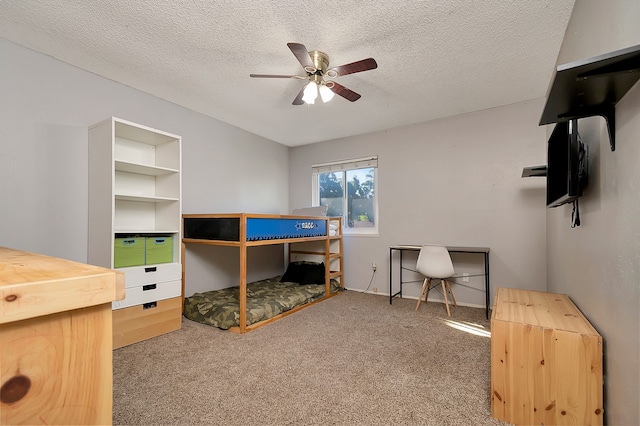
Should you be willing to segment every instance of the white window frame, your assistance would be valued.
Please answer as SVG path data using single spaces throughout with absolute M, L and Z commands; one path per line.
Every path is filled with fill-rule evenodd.
M 343 211 L 345 215 L 343 218 L 343 235 L 348 236 L 379 236 L 379 218 L 378 167 L 378 155 L 372 156 L 312 165 L 312 205 L 316 206 L 320 205 L 319 182 L 319 175 L 323 173 L 332 172 L 345 172 L 350 170 L 366 168 L 370 167 L 374 169 L 374 209 L 375 219 L 374 226 L 370 228 L 350 228 L 346 222 L 347 204 L 347 181 L 344 182 L 344 206 Z

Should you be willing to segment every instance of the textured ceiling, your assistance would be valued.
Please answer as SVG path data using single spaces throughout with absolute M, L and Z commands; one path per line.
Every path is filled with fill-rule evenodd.
M 0 37 L 100 75 L 289 146 L 293 146 L 377 131 L 545 96 L 575 0 L 345 0 L 340 2 L 249 0 L 42 0 L 0 0 Z M 337 96 L 327 104 L 295 106 L 291 104 L 304 83 L 294 79 L 250 79 L 249 74 L 303 74 L 302 68 L 286 45 L 290 42 L 302 43 L 310 50 L 319 50 L 329 54 L 331 67 L 371 57 L 376 58 L 378 69 L 339 77 L 335 80 L 363 97 L 352 103 Z

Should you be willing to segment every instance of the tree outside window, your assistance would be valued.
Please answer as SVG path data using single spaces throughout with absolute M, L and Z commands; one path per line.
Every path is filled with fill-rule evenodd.
M 375 185 L 375 169 L 371 167 L 334 172 L 320 173 L 318 177 L 319 197 L 321 205 L 328 205 L 328 216 L 342 216 L 347 228 L 375 228 L 376 224 Z M 346 182 L 347 191 L 343 190 Z

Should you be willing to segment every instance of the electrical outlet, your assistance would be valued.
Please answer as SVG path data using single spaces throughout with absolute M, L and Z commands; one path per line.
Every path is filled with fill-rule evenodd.
M 469 273 L 465 273 L 467 272 L 463 273 L 463 282 L 469 282 Z
M 378 289 L 377 287 L 373 287 L 373 292 L 376 293 L 377 293 Z
M 377 270 L 377 266 L 375 262 L 373 262 L 372 265 L 372 270 L 375 272 Z

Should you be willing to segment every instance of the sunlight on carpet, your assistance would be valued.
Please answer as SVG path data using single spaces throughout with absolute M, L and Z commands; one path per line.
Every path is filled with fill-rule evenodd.
M 460 322 L 446 319 L 442 321 L 450 327 L 468 333 L 479 336 L 486 337 L 491 337 L 490 331 L 485 330 L 483 326 L 481 325 L 468 322 Z

